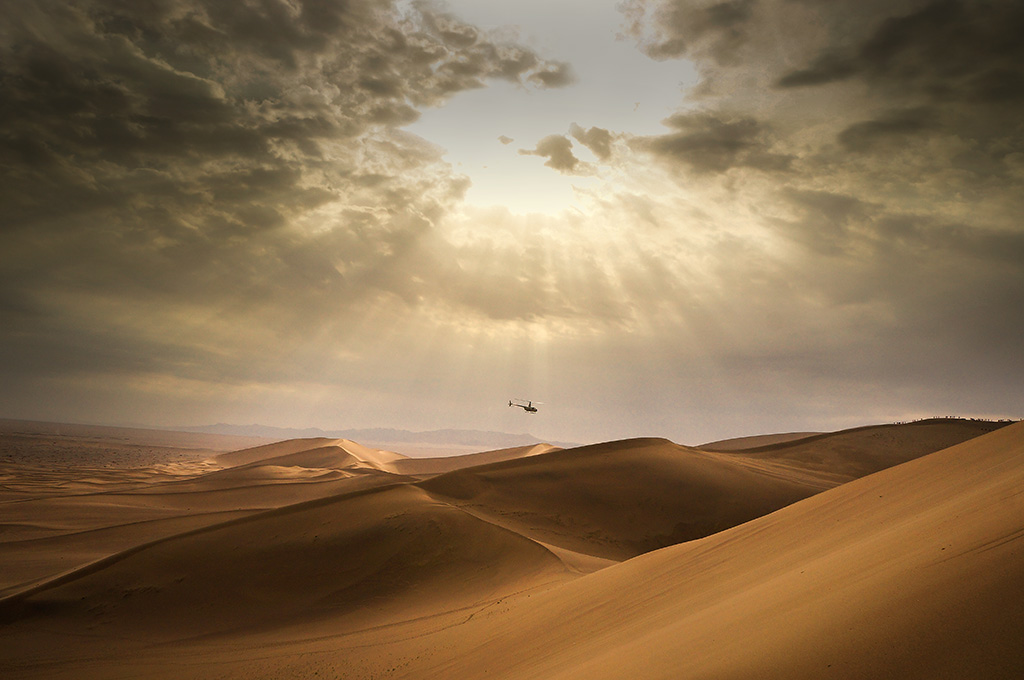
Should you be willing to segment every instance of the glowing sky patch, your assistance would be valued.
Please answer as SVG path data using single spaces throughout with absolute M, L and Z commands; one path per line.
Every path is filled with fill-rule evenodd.
M 408 129 L 445 148 L 444 158 L 473 181 L 466 202 L 479 206 L 500 205 L 520 213 L 537 212 L 552 213 L 570 207 L 582 208 L 572 187 L 592 188 L 598 185 L 598 168 L 580 168 L 578 174 L 554 175 L 543 168 L 543 161 L 518 153 L 522 149 L 533 149 L 539 141 L 550 134 L 570 135 L 570 124 L 638 134 L 656 134 L 662 130 L 661 122 L 682 104 L 684 92 L 697 81 L 691 65 L 684 61 L 654 62 L 642 55 L 622 33 L 622 16 L 616 9 L 617 2 L 610 0 L 599 2 L 575 3 L 534 2 L 513 6 L 503 3 L 449 2 L 452 12 L 484 29 L 511 36 L 550 58 L 571 64 L 572 84 L 557 88 L 542 88 L 498 82 L 485 89 L 464 91 L 439 108 L 426 111 Z M 577 142 L 572 150 L 583 162 L 594 162 L 593 153 Z M 513 140 L 506 144 L 501 137 Z

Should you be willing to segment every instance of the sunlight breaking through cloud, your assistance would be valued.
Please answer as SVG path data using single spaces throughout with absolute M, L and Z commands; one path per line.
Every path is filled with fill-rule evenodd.
M 1020 184 L 1024 162 L 1019 31 L 1024 13 L 1008 3 L 909 0 L 858 5 L 774 0 L 634 1 L 584 14 L 577 3 L 553 4 L 508 27 L 509 8 L 365 1 L 232 3 L 180 0 L 152 5 L 78 1 L 7 6 L 0 40 L 3 203 L 0 304 L 4 411 L 20 417 L 174 423 L 272 417 L 285 424 L 432 426 L 454 417 L 461 426 L 487 428 L 506 393 L 543 389 L 558 418 L 544 424 L 552 438 L 577 439 L 647 434 L 709 439 L 745 426 L 741 413 L 764 412 L 758 427 L 821 428 L 885 408 L 1003 415 L 1024 375 L 1018 349 L 1024 336 L 1024 238 Z M 579 31 L 559 40 L 562 15 L 577 17 Z

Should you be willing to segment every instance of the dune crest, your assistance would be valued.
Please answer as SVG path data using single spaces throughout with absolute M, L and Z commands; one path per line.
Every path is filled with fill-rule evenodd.
M 635 439 L 550 452 L 542 456 L 519 458 L 452 471 L 422 482 L 420 486 L 474 514 L 539 541 L 598 558 L 621 560 L 664 546 L 708 535 L 761 515 L 822 490 L 822 485 L 768 475 L 728 458 L 684 447 L 662 439 Z
M 224 467 L 236 467 L 258 463 L 275 464 L 270 461 L 281 461 L 285 464 L 308 466 L 303 464 L 303 460 L 312 460 L 318 456 L 323 457 L 326 452 L 312 453 L 324 449 L 330 449 L 338 453 L 345 453 L 353 462 L 385 471 L 393 471 L 396 462 L 408 459 L 404 455 L 388 451 L 370 448 L 346 439 L 320 438 L 293 439 L 222 454 L 215 457 L 216 463 Z M 340 458 L 335 461 L 343 466 L 347 464 L 344 458 Z
M 430 476 L 465 468 L 505 461 L 541 455 L 562 449 L 558 447 L 543 443 L 454 456 L 419 458 L 405 458 L 394 463 L 394 470 L 399 473 L 417 476 Z
M 307 502 L 193 531 L 144 545 L 39 586 L 5 602 L 8 612 L 17 612 L 30 624 L 43 600 L 47 618 L 69 630 L 98 627 L 119 638 L 129 637 L 156 642 L 233 631 L 286 626 L 290 620 L 326 619 L 343 628 L 374 625 L 432 614 L 439 595 L 454 610 L 500 596 L 510 581 L 520 588 L 565 577 L 563 564 L 544 547 L 432 499 L 428 494 L 408 484 Z

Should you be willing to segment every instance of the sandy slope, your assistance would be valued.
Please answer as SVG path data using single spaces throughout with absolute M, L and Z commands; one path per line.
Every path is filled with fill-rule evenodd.
M 682 541 L 705 536 L 770 512 L 826 488 L 812 480 L 795 480 L 742 464 L 737 459 L 684 447 L 662 439 L 640 439 L 599 444 L 454 471 L 421 483 L 426 490 L 483 518 L 543 542 L 588 555 L 619 560 Z
M 953 435 L 926 428 L 866 437 L 851 431 L 817 439 L 815 447 L 730 453 L 703 452 L 660 440 L 631 440 L 566 450 L 488 452 L 466 467 L 428 463 L 418 470 L 405 459 L 340 440 L 286 442 L 230 455 L 221 470 L 104 493 L 39 498 L 3 506 L 22 508 L 16 526 L 38 525 L 36 539 L 0 542 L 0 563 L 48 577 L 17 581 L 0 604 L 0 625 L 9 650 L 0 665 L 9 677 L 409 677 L 413 678 L 938 677 L 999 677 L 1000 664 L 1020 672 L 1022 628 L 1013 616 L 1024 607 L 1024 558 L 1018 537 L 1024 535 L 1024 425 L 1018 424 L 775 510 L 869 467 L 926 450 Z M 594 555 L 620 559 L 699 529 L 703 535 L 758 517 L 740 526 L 609 566 Z M 87 555 L 94 564 L 54 579 L 53 559 L 63 554 Z M 865 465 L 849 441 L 859 442 L 875 458 Z M 118 524 L 118 514 L 146 519 Z
M 562 449 L 546 444 L 531 445 L 453 456 L 417 458 L 408 458 L 396 461 L 394 465 L 394 470 L 402 474 L 417 476 L 430 476 L 475 466 L 540 455 Z
M 32 584 L 136 546 L 228 520 L 306 501 L 391 484 L 398 477 L 380 473 L 338 478 L 328 473 L 309 480 L 294 476 L 290 468 L 282 468 L 282 472 L 268 471 L 274 477 L 222 478 L 216 472 L 195 480 L 158 484 L 131 492 L 97 493 L 31 500 L 1 506 L 7 529 L 0 538 L 0 598 Z
M 250 448 L 226 459 L 237 466 L 225 469 L 198 463 L 171 474 L 160 468 L 120 470 L 104 469 L 91 485 L 83 485 L 81 468 L 68 469 L 64 475 L 75 480 L 73 486 L 54 485 L 52 470 L 30 482 L 21 473 L 16 493 L 0 493 L 3 512 L 0 527 L 0 596 L 8 595 L 55 576 L 136 546 L 278 507 L 389 484 L 407 479 L 379 470 L 395 459 L 394 454 L 373 451 L 347 441 L 343 447 L 336 440 L 314 441 L 298 440 L 258 447 L 257 456 Z
M 753 458 L 785 464 L 834 476 L 837 482 L 846 482 L 960 443 L 1003 427 L 1005 423 L 956 419 L 933 419 L 904 424 L 867 426 L 832 433 L 815 435 L 790 441 L 743 449 L 738 452 Z
M 217 463 L 225 467 L 234 467 L 256 463 L 269 464 L 278 464 L 271 461 L 289 461 L 284 464 L 301 465 L 302 454 L 311 459 L 322 453 L 321 449 L 330 449 L 330 453 L 340 456 L 345 465 L 356 463 L 381 470 L 392 471 L 395 463 L 407 459 L 403 455 L 364 446 L 346 439 L 312 438 L 304 438 L 284 441 L 218 455 L 215 459 Z
M 882 678 L 1018 678 L 1024 676 L 1024 443 L 1024 423 L 1016 425 L 834 489 L 715 536 L 648 554 L 515 604 L 509 611 L 462 627 L 455 652 L 403 677 L 603 678 Z M 444 634 L 423 644 L 439 644 Z
M 790 433 L 780 433 L 764 435 L 757 435 L 733 438 L 706 443 L 695 447 L 703 450 L 716 451 L 738 451 L 770 445 L 786 443 L 822 434 L 821 432 L 794 432 Z
M 562 578 L 565 571 L 557 558 L 535 543 L 435 501 L 416 487 L 400 485 L 384 489 L 309 502 L 199 530 L 109 558 L 102 568 L 87 570 L 41 588 L 35 598 L 8 603 L 27 626 L 40 619 L 60 629 L 102 632 L 116 640 L 126 638 L 159 642 L 234 630 L 286 625 L 291 619 L 328 619 L 335 631 L 387 621 L 392 609 L 400 609 L 402 620 L 435 612 L 437 593 L 443 593 L 447 607 L 460 608 L 493 598 L 508 583 L 545 582 Z
M 332 673 L 345 678 L 575 679 L 918 678 L 1018 678 L 1024 676 L 1024 466 L 1024 424 L 1017 425 L 839 487 L 714 536 L 650 553 L 561 585 L 517 595 L 464 621 L 429 620 L 324 639 L 250 638 L 188 648 L 192 665 L 174 670 L 183 677 L 314 677 Z M 286 643 L 253 662 L 237 650 L 270 642 Z M 145 666 L 159 677 L 173 677 L 157 657 Z

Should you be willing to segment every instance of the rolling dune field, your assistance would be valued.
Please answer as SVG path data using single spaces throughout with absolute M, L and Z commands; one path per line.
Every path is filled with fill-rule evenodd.
M 693 449 L 662 439 L 633 439 L 565 449 L 541 445 L 433 459 L 411 458 L 341 439 L 290 440 L 231 451 L 208 449 L 119 465 L 37 463 L 9 452 L 0 463 L 0 668 L 8 678 L 776 678 L 1012 678 L 1024 672 L 1024 423 L 936 420 L 790 437 L 747 438 Z

